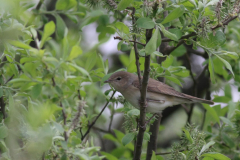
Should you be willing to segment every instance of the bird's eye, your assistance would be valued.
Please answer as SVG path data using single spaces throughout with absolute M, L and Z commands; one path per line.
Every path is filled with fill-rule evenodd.
M 116 78 L 116 80 L 121 80 L 121 77 L 117 77 L 119 78 Z

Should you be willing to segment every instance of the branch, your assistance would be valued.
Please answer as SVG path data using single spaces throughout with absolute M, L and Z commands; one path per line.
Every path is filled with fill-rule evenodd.
M 239 16 L 231 16 L 230 18 L 224 21 L 220 24 L 217 25 L 213 27 L 210 28 L 213 30 L 214 30 L 220 27 L 222 27 L 226 25 L 228 25 L 228 23 L 229 23 L 238 17 Z
M 13 79 L 14 75 L 14 74 L 4 83 L 6 84 Z
M 134 43 L 133 47 L 134 45 L 134 50 L 136 61 L 136 65 L 138 77 L 140 88 L 139 86 L 140 90 L 141 93 L 141 74 L 139 60 L 139 53 L 137 48 L 136 35 L 133 35 Z M 132 15 L 131 13 L 132 19 L 132 25 L 134 28 L 135 22 L 136 21 L 134 16 L 135 12 L 135 8 L 134 7 L 130 7 L 132 8 Z
M 168 55 L 177 48 L 184 43 L 184 40 L 180 40 L 176 46 L 174 47 L 168 47 L 166 50 L 165 55 Z
M 107 101 L 105 105 L 101 111 L 95 119 L 89 126 L 88 129 L 84 135 L 81 139 L 82 140 L 87 136 L 91 129 L 93 127 L 97 120 L 101 115 L 109 103 L 110 101 L 113 97 L 116 92 L 115 90 L 112 95 L 108 101 Z
M 62 104 L 62 102 L 60 102 L 60 107 L 62 107 L 62 111 L 64 123 L 64 126 L 66 126 L 66 122 L 67 116 L 65 112 L 65 110 Z M 64 131 L 64 138 L 66 142 L 68 139 L 67 133 L 68 132 Z
M 150 55 L 149 55 L 145 57 L 144 70 L 143 78 L 142 83 L 141 91 L 140 104 L 140 109 L 139 130 L 137 137 L 137 140 L 135 145 L 134 156 L 133 160 L 140 160 L 142 149 L 143 139 L 144 133 L 146 129 L 145 119 L 146 117 L 146 110 L 147 104 L 146 99 L 147 87 L 149 78 L 150 68 Z M 147 29 L 146 32 L 146 42 L 148 43 L 151 38 L 153 29 Z
M 191 33 L 187 35 L 182 36 L 180 39 L 180 40 L 187 39 L 193 36 L 196 36 L 198 34 L 194 32 Z M 174 40 L 168 38 L 164 38 L 163 37 L 162 42 L 170 42 Z
M 153 151 L 156 151 L 157 147 L 157 138 L 159 130 L 159 126 L 161 122 L 162 115 L 160 114 L 159 113 L 155 120 L 153 124 L 150 127 L 149 133 L 150 132 L 152 133 L 150 137 L 150 141 L 148 142 L 148 146 L 147 151 L 146 160 L 151 160 L 152 155 Z
M 5 104 L 3 96 L 0 98 L 1 111 L 3 115 L 3 119 L 5 119 L 6 118 L 6 114 L 5 109 L 6 104 Z
M 192 70 L 190 57 L 189 56 L 187 51 L 186 53 L 186 57 L 189 67 L 190 74 L 193 81 L 193 86 L 192 95 L 196 97 L 197 95 L 197 82 L 194 77 Z M 194 104 L 191 104 L 190 107 L 190 109 L 188 113 L 187 112 L 187 117 L 188 115 L 186 126 L 189 122 L 190 125 L 191 121 L 191 118 L 193 110 L 193 108 Z
M 113 38 L 115 39 L 122 40 L 132 42 L 137 43 L 143 46 L 145 46 L 147 45 L 140 42 L 137 42 L 136 39 L 132 40 L 125 40 L 118 36 L 117 36 Z M 134 36 L 136 37 L 135 34 Z M 133 14 L 133 13 L 132 12 L 132 14 Z
M 203 51 L 205 52 L 198 51 L 193 49 L 188 45 L 184 44 L 184 45 L 186 49 L 189 53 L 192 53 L 196 55 L 200 56 L 204 58 L 208 58 L 208 56 L 207 52 Z

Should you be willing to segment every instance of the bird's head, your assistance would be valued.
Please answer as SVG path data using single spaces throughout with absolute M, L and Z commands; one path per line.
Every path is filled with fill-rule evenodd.
M 133 74 L 123 71 L 119 71 L 114 73 L 109 77 L 110 78 L 103 83 L 108 83 L 114 88 L 118 91 L 120 91 L 120 92 L 130 85 L 131 85 L 131 84 L 133 80 Z

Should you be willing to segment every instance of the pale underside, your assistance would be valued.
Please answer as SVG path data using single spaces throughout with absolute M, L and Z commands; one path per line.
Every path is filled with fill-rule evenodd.
M 146 98 L 147 100 L 147 109 L 146 107 L 147 112 L 154 113 L 160 113 L 167 107 L 179 104 L 186 103 L 192 103 L 192 101 L 185 99 L 169 95 L 166 95 L 158 93 L 151 92 L 147 92 Z M 137 88 L 132 85 L 131 85 L 127 88 L 126 88 L 124 92 L 121 92 L 122 94 L 129 103 L 135 107 L 139 109 L 140 92 L 138 88 Z

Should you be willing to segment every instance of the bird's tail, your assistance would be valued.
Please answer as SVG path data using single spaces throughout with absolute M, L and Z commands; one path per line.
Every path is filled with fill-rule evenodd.
M 184 94 L 186 96 L 194 102 L 203 103 L 209 104 L 212 105 L 215 103 L 212 101 L 203 99 L 192 96 Z

